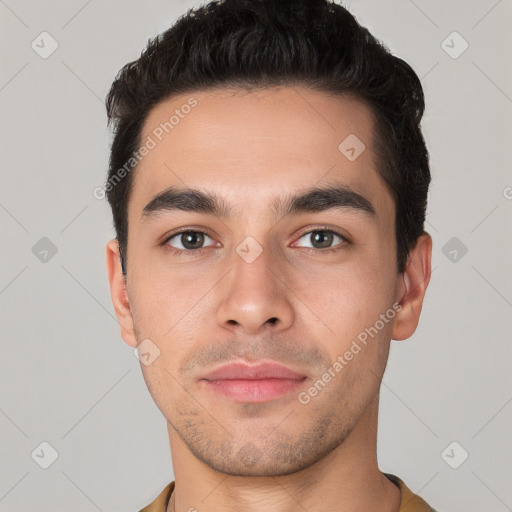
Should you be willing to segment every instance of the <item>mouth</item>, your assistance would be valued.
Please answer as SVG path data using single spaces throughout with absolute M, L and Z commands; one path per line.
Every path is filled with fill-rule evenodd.
M 254 365 L 243 363 L 230 363 L 219 367 L 202 377 L 201 381 L 208 390 L 237 402 L 263 402 L 277 399 L 298 390 L 306 380 L 307 376 L 274 362 L 267 362 Z

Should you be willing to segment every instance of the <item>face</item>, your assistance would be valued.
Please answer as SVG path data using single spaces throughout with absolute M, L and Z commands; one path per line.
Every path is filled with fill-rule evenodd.
M 112 295 L 125 342 L 134 347 L 143 342 L 148 360 L 140 365 L 151 395 L 168 422 L 172 440 L 184 444 L 193 455 L 213 469 L 234 475 L 283 475 L 309 466 L 341 444 L 376 400 L 392 337 L 399 340 L 414 332 L 429 274 L 428 243 L 408 275 L 396 273 L 395 205 L 379 174 L 373 146 L 373 118 L 367 106 L 355 98 L 330 96 L 321 92 L 299 87 L 246 92 L 222 89 L 176 96 L 154 107 L 145 123 L 141 140 L 155 142 L 134 171 L 128 214 L 127 282 L 124 289 L 115 240 L 109 243 L 107 254 Z M 205 379 L 212 370 L 231 362 L 276 362 L 298 374 L 293 379 L 233 380 Z M 162 127 L 178 109 L 180 120 L 164 131 Z

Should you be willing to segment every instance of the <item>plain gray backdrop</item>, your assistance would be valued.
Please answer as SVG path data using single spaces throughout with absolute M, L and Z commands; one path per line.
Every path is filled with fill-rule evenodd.
M 2 184 L 0 198 L 2 257 L 0 268 L 1 331 L 0 402 L 0 512 L 51 512 L 136 511 L 150 502 L 173 477 L 165 419 L 152 401 L 133 350 L 122 341 L 111 302 L 104 262 L 105 244 L 114 235 L 108 203 L 93 196 L 93 189 L 104 184 L 111 138 L 107 130 L 104 99 L 119 68 L 138 57 L 148 39 L 163 31 L 196 2 L 175 0 L 143 2 L 85 0 L 59 1 L 0 0 L 1 73 L 0 78 Z M 399 476 L 440 512 L 512 511 L 512 343 L 511 219 L 512 61 L 512 1 L 353 0 L 344 5 L 397 55 L 409 62 L 423 81 L 427 106 L 423 124 L 433 175 L 426 228 L 433 237 L 433 271 L 419 328 L 410 340 L 393 343 L 382 386 L 378 446 L 379 468 Z

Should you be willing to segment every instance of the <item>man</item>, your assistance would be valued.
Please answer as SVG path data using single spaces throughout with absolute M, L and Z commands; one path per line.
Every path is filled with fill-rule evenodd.
M 117 76 L 105 103 L 114 131 L 106 193 L 112 209 L 117 237 L 107 244 L 107 266 L 111 293 L 123 340 L 137 350 L 148 389 L 167 422 L 175 478 L 144 511 L 350 511 L 409 512 L 434 510 L 395 476 L 379 471 L 376 454 L 379 390 L 392 339 L 404 340 L 415 332 L 431 270 L 431 239 L 423 228 L 430 175 L 428 157 L 420 127 L 425 104 L 421 84 L 409 65 L 392 55 L 340 5 L 326 1 L 224 0 L 188 12 L 165 33 L 150 41 L 139 59 L 126 65 Z

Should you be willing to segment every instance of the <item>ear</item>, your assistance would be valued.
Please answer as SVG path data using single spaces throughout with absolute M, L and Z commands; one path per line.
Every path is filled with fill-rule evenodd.
M 430 281 L 431 269 L 432 239 L 426 232 L 419 237 L 415 246 L 411 251 L 408 257 L 405 271 L 401 274 L 397 301 L 401 304 L 401 310 L 397 312 L 393 328 L 392 339 L 397 340 L 403 340 L 409 338 L 416 330 L 418 323 L 426 290 Z
M 108 242 L 106 248 L 106 264 L 112 300 L 116 315 L 121 328 L 121 335 L 126 344 L 135 348 L 138 344 L 135 334 L 134 323 L 128 297 L 125 283 L 121 268 L 118 241 L 115 239 Z

